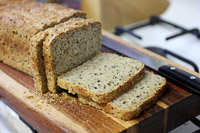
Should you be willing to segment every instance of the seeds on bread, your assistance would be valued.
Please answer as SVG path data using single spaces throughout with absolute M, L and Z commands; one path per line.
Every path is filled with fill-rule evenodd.
M 115 116 L 124 118 L 126 120 L 131 119 L 134 117 L 138 116 L 143 110 L 148 108 L 155 103 L 164 91 L 166 82 L 165 78 L 162 77 L 158 75 L 156 75 L 150 72 L 145 72 L 145 77 L 138 83 L 128 92 L 122 95 L 116 99 L 114 100 L 104 108 L 105 112 L 112 113 L 110 114 L 115 114 Z
M 69 93 L 77 94 L 87 98 L 91 99 L 96 102 L 101 103 L 106 103 L 112 100 L 123 93 L 127 91 L 139 80 L 143 77 L 144 73 L 144 64 L 138 61 L 125 57 L 119 56 L 114 54 L 106 53 L 101 53 L 93 58 L 82 65 L 77 67 L 66 73 L 58 77 L 58 82 L 57 80 L 58 86 L 59 86 L 64 89 L 67 89 Z
M 30 47 L 31 43 L 30 41 L 32 37 L 41 31 L 44 31 L 50 27 L 54 27 L 56 25 L 66 21 L 72 18 L 77 17 L 86 18 L 86 14 L 83 12 L 61 6 L 61 5 L 49 3 L 42 3 L 34 1 L 28 0 L 19 0 L 19 2 L 10 2 L 7 4 L 3 4 L 0 7 L 0 61 L 28 74 L 33 76 L 32 69 L 32 61 L 30 53 Z
M 114 116 L 125 120 L 129 120 L 137 116 L 144 110 L 148 108 L 152 105 L 156 103 L 158 99 L 163 93 L 165 91 L 166 79 L 162 77 L 151 72 L 145 71 L 145 75 L 143 79 L 142 79 L 132 88 L 128 92 L 123 94 L 110 102 L 106 104 L 100 104 L 79 95 L 78 98 L 79 101 L 85 104 L 88 104 L 99 109 L 101 109 L 108 113 L 113 115 Z
M 58 76 L 85 62 L 99 53 L 101 45 L 101 26 L 100 22 L 88 19 L 74 18 L 66 22 L 56 26 L 47 30 L 48 34 L 43 44 L 43 52 L 45 68 L 45 73 L 46 71 L 48 90 L 55 94 L 58 90 L 57 83 L 57 76 Z

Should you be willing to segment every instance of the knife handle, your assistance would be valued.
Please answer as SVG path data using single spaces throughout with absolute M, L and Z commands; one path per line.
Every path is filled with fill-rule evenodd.
M 173 66 L 167 65 L 163 66 L 162 65 L 159 69 L 159 72 L 164 76 L 167 78 L 168 78 L 175 81 L 180 84 L 187 88 L 189 91 L 199 96 L 200 96 L 200 78 L 189 73 L 177 68 Z

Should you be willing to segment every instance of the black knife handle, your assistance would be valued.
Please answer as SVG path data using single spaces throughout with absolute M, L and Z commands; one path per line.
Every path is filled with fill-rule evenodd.
M 162 65 L 159 69 L 159 72 L 164 76 L 167 78 L 168 78 L 177 82 L 185 87 L 191 92 L 197 95 L 198 96 L 200 96 L 200 78 L 189 73 L 177 68 L 173 66 L 167 65 L 163 66 Z

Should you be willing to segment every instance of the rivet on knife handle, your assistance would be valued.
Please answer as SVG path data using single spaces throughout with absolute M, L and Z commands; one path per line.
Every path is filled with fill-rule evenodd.
M 200 96 L 200 78 L 196 76 L 184 71 L 173 66 L 167 65 L 163 66 L 162 65 L 159 69 L 159 72 L 167 78 L 168 78 L 175 81 L 184 86 L 190 91 L 193 93 L 194 93 L 199 96 Z

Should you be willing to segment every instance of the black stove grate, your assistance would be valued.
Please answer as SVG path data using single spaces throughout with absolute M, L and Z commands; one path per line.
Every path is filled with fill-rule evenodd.
M 167 24 L 176 28 L 180 29 L 182 31 L 179 33 L 175 34 L 165 38 L 167 39 L 165 40 L 169 40 L 182 35 L 189 33 L 195 36 L 199 39 L 200 39 L 200 33 L 199 29 L 196 28 L 190 29 L 189 30 L 182 27 L 178 25 L 168 21 L 164 20 L 157 16 L 152 16 L 149 20 L 149 21 L 143 23 L 138 25 L 133 26 L 135 27 L 128 28 L 128 29 L 121 26 L 116 26 L 114 33 L 114 34 L 119 35 L 121 35 L 123 33 L 127 33 L 141 40 L 143 38 L 132 31 L 134 30 L 145 27 L 146 26 L 153 25 L 161 23 Z
M 151 51 L 164 57 L 167 58 L 167 55 L 170 55 L 188 64 L 192 66 L 193 67 L 195 72 L 199 73 L 199 70 L 197 65 L 192 61 L 177 54 L 168 50 L 159 48 L 157 47 L 147 47 L 145 48 Z
M 136 25 L 129 28 L 125 28 L 121 26 L 116 26 L 115 31 L 113 32 L 114 34 L 119 36 L 124 33 L 127 33 L 141 40 L 143 38 L 132 31 L 134 30 L 145 27 L 146 26 L 153 25 L 161 23 L 167 24 L 176 28 L 180 29 L 181 31 L 181 32 L 174 35 L 172 35 L 168 37 L 166 37 L 166 40 L 169 40 L 182 35 L 189 33 L 195 36 L 199 39 L 200 39 L 200 34 L 199 29 L 196 28 L 192 29 L 189 30 L 182 27 L 178 25 L 168 21 L 164 20 L 157 16 L 152 16 L 149 20 L 149 21 L 144 22 L 140 24 L 136 24 Z M 198 66 L 192 61 L 181 56 L 168 50 L 159 48 L 157 47 L 146 47 L 146 49 L 148 49 L 153 52 L 158 54 L 167 58 L 167 55 L 170 55 L 190 65 L 195 69 L 193 70 L 199 73 L 199 71 Z

